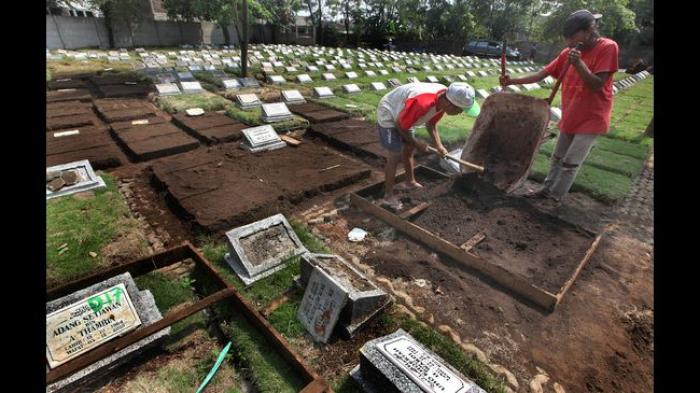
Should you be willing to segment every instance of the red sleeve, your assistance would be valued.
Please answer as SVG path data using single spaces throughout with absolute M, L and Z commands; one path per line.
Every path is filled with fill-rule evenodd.
M 603 47 L 597 57 L 595 62 L 590 69 L 592 73 L 612 72 L 616 72 L 618 69 L 618 60 L 619 50 L 618 45 L 614 41 L 610 41 L 610 44 Z
M 443 117 L 444 113 L 444 112 L 439 112 L 430 119 L 426 124 L 435 126 L 434 125 Z
M 568 60 L 568 56 L 570 49 L 566 47 L 561 53 L 546 66 L 545 65 L 544 71 L 549 75 L 557 79 L 559 79 L 561 75 Z
M 409 130 L 415 123 L 419 119 L 423 116 L 430 110 L 430 106 L 434 99 L 435 94 L 424 93 L 426 94 L 420 94 L 414 97 L 407 99 L 403 109 L 399 115 L 398 123 L 400 128 L 403 130 Z

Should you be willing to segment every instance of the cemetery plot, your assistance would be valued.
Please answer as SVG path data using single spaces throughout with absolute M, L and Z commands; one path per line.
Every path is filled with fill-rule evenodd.
M 54 80 L 47 82 L 47 88 L 50 90 L 73 89 L 85 89 L 89 87 L 84 80 L 79 78 L 63 78 L 61 79 Z
M 289 106 L 290 111 L 294 113 L 302 116 L 307 119 L 312 123 L 317 123 L 340 120 L 348 118 L 350 114 L 332 109 L 326 106 L 312 102 Z
M 83 127 L 92 127 L 99 126 L 101 123 L 95 114 L 90 112 L 88 112 L 71 115 L 47 117 L 46 122 L 46 130 L 49 131 L 62 130 Z
M 158 116 L 163 114 L 157 108 L 148 102 L 143 100 L 119 99 L 105 99 L 101 100 L 95 100 L 95 107 L 100 115 L 106 122 L 110 123 L 134 120 L 149 118 Z
M 81 101 L 90 101 L 92 97 L 88 89 L 80 88 L 71 88 L 69 89 L 63 89 L 52 91 L 48 91 L 46 94 L 46 99 L 47 103 L 78 100 Z
M 361 156 L 368 156 L 382 159 L 388 157 L 388 152 L 381 147 L 376 129 L 376 125 L 362 120 L 351 119 L 338 122 L 331 122 L 316 124 L 312 125 L 309 131 L 312 135 L 316 135 L 327 141 L 331 144 L 342 149 L 350 151 Z
M 158 183 L 167 190 L 168 196 L 176 205 L 178 212 L 191 219 L 196 226 L 210 232 L 225 230 L 239 224 L 243 224 L 289 207 L 319 193 L 341 188 L 370 176 L 370 169 L 362 164 L 342 156 L 319 144 L 306 141 L 295 148 L 284 148 L 253 155 L 233 144 L 217 145 L 206 151 L 200 150 L 157 161 L 152 166 L 154 176 Z M 335 168 L 320 171 L 329 167 Z M 280 162 L 286 163 L 281 167 Z
M 144 97 L 153 90 L 150 84 L 144 83 L 138 75 L 127 73 L 109 73 L 98 76 L 90 76 L 90 81 L 97 86 L 100 97 L 108 98 L 131 97 Z
M 100 170 L 119 166 L 126 162 L 125 158 L 121 153 L 110 136 L 107 130 L 100 127 L 80 127 L 75 129 L 51 132 L 46 132 L 46 155 L 47 165 L 52 166 L 82 160 L 89 160 L 94 169 Z
M 46 115 L 47 119 L 65 116 L 83 115 L 88 114 L 93 114 L 91 102 L 73 101 L 66 101 L 62 102 L 47 103 L 46 107 Z
M 600 237 L 540 211 L 522 198 L 509 196 L 474 175 L 464 175 L 450 181 L 438 172 L 422 169 L 416 172 L 417 180 L 426 185 L 423 190 L 405 192 L 401 197 L 405 208 L 396 215 L 369 202 L 382 197 L 382 184 L 377 184 L 350 196 L 359 207 L 385 221 L 408 235 L 478 271 L 533 303 L 551 311 L 554 309 L 587 262 L 599 243 Z M 400 218 L 403 212 L 422 204 L 426 207 L 410 222 Z
M 200 116 L 188 116 L 185 114 L 177 114 L 173 115 L 173 122 L 203 142 L 208 144 L 229 142 L 240 139 L 241 135 L 241 130 L 248 127 L 248 126 L 223 114 L 215 112 L 210 112 Z
M 143 161 L 184 152 L 197 148 L 200 145 L 198 141 L 170 123 L 155 124 L 137 125 L 131 127 L 118 130 L 112 129 L 113 134 L 125 151 L 136 161 Z

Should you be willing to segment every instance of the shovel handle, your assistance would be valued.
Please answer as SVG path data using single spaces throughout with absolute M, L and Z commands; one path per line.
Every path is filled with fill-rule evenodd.
M 442 157 L 451 160 L 469 168 L 474 169 L 480 172 L 484 172 L 484 167 L 453 157 L 449 155 Z M 438 150 L 432 147 L 433 146 L 429 146 L 428 145 L 427 150 L 432 153 L 439 154 Z
M 504 39 L 502 46 L 501 61 L 501 75 L 504 79 L 506 75 L 506 56 L 507 40 Z M 502 85 L 502 90 L 505 91 L 505 85 Z

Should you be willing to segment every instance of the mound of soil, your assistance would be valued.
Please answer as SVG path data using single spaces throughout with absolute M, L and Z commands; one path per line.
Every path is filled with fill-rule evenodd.
M 113 130 L 113 133 L 126 152 L 136 161 L 143 161 L 175 154 L 184 152 L 195 149 L 199 146 L 199 142 L 185 133 L 180 129 L 169 123 L 153 124 L 149 124 L 120 130 L 118 132 Z
M 215 112 L 210 112 L 200 116 L 191 117 L 184 114 L 177 114 L 173 115 L 173 122 L 203 142 L 208 144 L 229 142 L 241 139 L 241 130 L 249 127 L 249 126 L 231 118 L 227 115 Z
M 81 101 L 90 101 L 92 97 L 89 90 L 84 88 L 69 88 L 71 89 L 62 90 L 48 91 L 46 94 L 46 99 L 47 103 L 78 100 Z
M 385 160 L 389 153 L 381 147 L 375 125 L 366 121 L 354 119 L 349 119 L 344 121 L 320 123 L 313 124 L 309 130 L 311 135 L 318 136 L 327 141 L 331 144 L 341 149 L 349 151 L 360 156 L 368 156 Z
M 93 168 L 98 170 L 120 166 L 127 161 L 119 150 L 106 129 L 98 127 L 83 127 L 78 129 L 80 134 L 55 137 L 53 132 L 46 133 L 46 157 L 48 166 L 52 166 L 86 159 L 89 160 Z
M 317 123 L 342 120 L 347 118 L 350 116 L 348 113 L 332 109 L 323 105 L 316 103 L 308 102 L 308 103 L 288 105 L 290 111 L 307 119 L 312 123 Z

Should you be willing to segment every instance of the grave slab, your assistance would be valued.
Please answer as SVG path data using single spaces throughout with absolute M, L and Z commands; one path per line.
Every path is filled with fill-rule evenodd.
M 265 151 L 274 150 L 286 147 L 286 143 L 281 140 L 272 126 L 268 125 L 264 125 L 262 126 L 254 127 L 243 129 L 242 132 L 244 140 L 240 147 L 254 153 Z
M 349 373 L 365 392 L 372 393 L 386 392 L 417 393 L 486 393 L 483 389 L 467 378 L 437 355 L 419 343 L 403 329 L 399 329 L 395 333 L 369 341 L 360 350 L 360 364 Z
M 54 172 L 55 173 L 73 172 L 78 177 L 78 181 L 71 185 L 66 186 L 54 191 L 50 190 L 47 186 L 46 193 L 46 200 L 51 199 L 67 195 L 99 188 L 106 186 L 102 178 L 96 175 L 88 160 L 82 160 L 65 164 L 53 166 L 46 169 L 47 174 Z
M 297 312 L 297 320 L 302 324 L 311 335 L 315 342 L 327 343 L 332 334 L 341 312 L 346 303 L 348 298 L 347 294 L 336 280 L 323 270 L 313 267 L 305 292 Z
M 256 222 L 236 228 L 226 233 L 230 253 L 225 254 L 225 260 L 243 282 L 248 285 L 260 279 L 268 276 L 284 268 L 290 259 L 308 252 L 299 239 L 283 214 L 277 214 Z
M 262 104 L 262 120 L 266 122 L 276 122 L 288 120 L 292 118 L 292 114 L 287 107 L 285 103 L 269 103 L 265 104 Z
M 287 105 L 296 104 L 301 104 L 306 102 L 306 101 L 302 95 L 298 90 L 284 90 L 286 91 L 282 91 L 282 97 L 284 101 Z
M 361 91 L 358 85 L 356 84 L 347 84 L 342 86 L 343 90 L 346 94 L 349 94 L 360 93 Z
M 325 98 L 334 97 L 334 95 L 332 91 L 329 87 L 314 87 L 314 96 L 318 98 Z
M 94 296 L 116 287 L 125 289 L 124 295 L 129 298 L 140 324 L 135 328 L 140 329 L 163 319 L 149 290 L 139 290 L 130 274 L 124 273 L 99 283 L 47 303 L 46 308 L 47 315 L 51 314 L 72 304 L 90 299 L 87 307 L 91 309 L 99 305 L 99 299 L 104 304 L 104 294 L 102 299 Z M 104 378 L 112 371 L 150 349 L 161 344 L 170 333 L 170 326 L 88 366 L 76 372 L 69 376 L 47 386 L 46 391 L 52 393 L 79 391 L 88 385 Z M 107 320 L 117 321 L 116 315 L 112 313 L 115 317 Z M 101 305 L 105 310 L 109 305 Z M 107 324 L 114 326 L 115 322 Z M 93 318 L 91 322 L 98 320 Z

